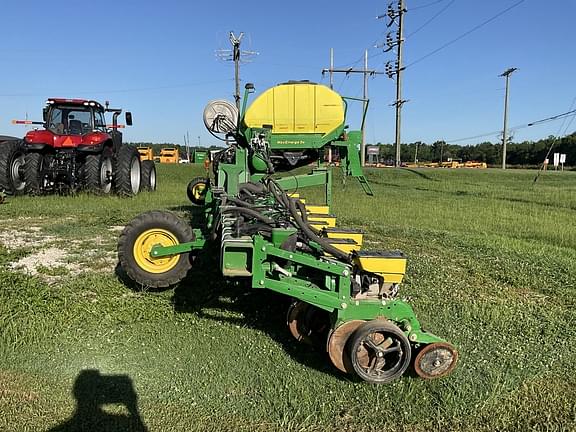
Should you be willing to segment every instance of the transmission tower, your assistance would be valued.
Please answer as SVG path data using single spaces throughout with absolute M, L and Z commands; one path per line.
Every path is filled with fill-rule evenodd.
M 401 166 L 401 114 L 402 106 L 407 100 L 402 100 L 402 72 L 405 68 L 403 65 L 403 25 L 404 15 L 407 11 L 404 0 L 399 0 L 396 9 L 391 2 L 388 6 L 387 13 L 376 17 L 380 19 L 388 17 L 387 27 L 397 26 L 397 30 L 387 32 L 386 41 L 383 45 L 377 45 L 378 48 L 386 47 L 385 52 L 391 51 L 396 48 L 397 57 L 395 61 L 388 61 L 385 67 L 385 71 L 388 77 L 396 80 L 396 101 L 392 104 L 396 109 L 395 160 L 395 167 Z
M 232 30 L 229 34 L 229 39 L 232 46 L 232 50 L 216 50 L 216 56 L 222 60 L 227 61 L 233 61 L 235 71 L 234 75 L 235 83 L 235 90 L 234 97 L 237 109 L 240 110 L 240 63 L 248 63 L 254 56 L 258 55 L 258 52 L 241 50 L 241 42 L 244 35 L 242 31 L 237 38 Z

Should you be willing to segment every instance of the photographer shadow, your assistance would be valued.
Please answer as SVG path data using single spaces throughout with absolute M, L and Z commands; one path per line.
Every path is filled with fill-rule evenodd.
M 148 430 L 141 418 L 137 404 L 137 396 L 131 379 L 126 375 L 103 375 L 97 370 L 83 370 L 78 374 L 73 387 L 73 394 L 76 400 L 76 410 L 70 419 L 61 424 L 51 428 L 47 432 L 97 431 L 118 432 L 122 431 L 147 432 Z M 105 406 L 110 404 L 122 405 L 128 413 L 113 413 L 106 411 Z

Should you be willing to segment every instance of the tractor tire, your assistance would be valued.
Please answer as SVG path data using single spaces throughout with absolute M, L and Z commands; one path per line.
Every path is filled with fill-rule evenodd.
M 209 180 L 205 177 L 197 177 L 192 179 L 187 186 L 187 195 L 189 199 L 194 205 L 199 206 L 203 206 L 205 203 L 205 195 L 209 186 Z
M 121 146 L 116 155 L 113 173 L 113 183 L 115 191 L 117 194 L 125 196 L 134 196 L 139 192 L 141 179 L 141 166 L 139 154 L 136 148 L 131 146 L 125 145 Z
M 190 253 L 184 253 L 158 258 L 153 258 L 150 253 L 153 246 L 159 244 L 163 246 L 171 246 L 192 241 L 195 239 L 191 226 L 172 213 L 165 211 L 150 211 L 140 215 L 130 222 L 124 229 L 119 238 L 118 249 L 118 254 L 121 267 L 131 279 L 143 287 L 158 288 L 166 288 L 176 284 L 185 278 L 192 265 Z
M 90 192 L 98 194 L 109 194 L 112 189 L 112 169 L 113 169 L 111 153 L 109 150 L 105 150 L 102 154 L 87 155 L 83 168 L 83 179 L 84 187 Z
M 16 195 L 20 195 L 24 193 L 25 187 L 25 182 L 22 170 L 25 162 L 25 149 L 21 140 L 8 141 L 0 142 L 0 190 L 5 190 L 6 194 Z
M 156 170 L 154 161 L 149 160 L 141 161 L 141 174 L 140 191 L 149 191 L 151 192 L 156 190 Z
M 40 195 L 44 190 L 43 172 L 44 164 L 44 155 L 41 153 L 33 152 L 25 155 L 24 173 L 25 185 L 25 193 L 29 195 Z

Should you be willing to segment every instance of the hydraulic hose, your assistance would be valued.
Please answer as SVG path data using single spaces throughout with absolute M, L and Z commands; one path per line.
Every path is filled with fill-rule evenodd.
M 310 240 L 320 244 L 323 250 L 337 258 L 345 261 L 350 263 L 350 259 L 349 255 L 343 252 L 330 244 L 327 240 L 320 237 L 304 222 L 298 211 L 295 200 L 288 198 L 289 202 L 289 208 L 290 212 L 296 223 L 306 236 Z
M 223 206 L 219 208 L 223 213 L 232 212 L 237 212 L 251 217 L 257 219 L 266 224 L 270 225 L 274 225 L 276 222 L 272 219 L 267 217 L 256 211 L 252 209 L 248 208 L 233 206 Z

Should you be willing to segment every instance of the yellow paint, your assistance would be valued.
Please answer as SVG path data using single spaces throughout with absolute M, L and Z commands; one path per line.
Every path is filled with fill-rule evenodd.
M 329 206 L 321 205 L 306 205 L 306 209 L 308 213 L 322 214 L 326 215 L 330 213 L 330 209 Z
M 308 217 L 308 221 L 312 223 L 317 222 L 324 222 L 326 227 L 335 227 L 336 225 L 336 217 L 332 215 L 316 214 L 309 214 Z
M 329 243 L 336 248 L 344 252 L 349 254 L 353 252 L 354 251 L 359 251 L 361 247 L 355 241 L 348 239 L 331 239 L 330 238 Z
M 150 160 L 154 160 L 153 150 L 152 147 L 137 147 L 138 153 L 139 151 L 140 159 L 141 161 Z
M 383 277 L 385 283 L 401 283 L 406 270 L 406 257 L 394 257 L 372 256 L 356 256 L 354 259 L 355 264 L 365 271 L 377 274 Z
M 309 225 L 313 228 L 319 230 L 320 230 L 324 228 L 328 226 L 327 225 L 325 222 L 320 222 L 320 221 L 318 222 L 309 222 Z
M 134 244 L 133 249 L 133 253 L 136 264 L 142 269 L 147 272 L 157 274 L 168 272 L 176 266 L 180 258 L 179 254 L 171 256 L 155 258 L 150 255 L 152 247 L 156 245 L 167 246 L 173 246 L 179 244 L 179 242 L 175 235 L 169 231 L 159 228 L 155 228 L 146 231 L 139 235 Z
M 352 240 L 361 247 L 363 244 L 363 232 L 359 231 L 343 230 L 334 229 L 324 230 L 324 234 L 329 238 L 340 239 L 348 239 Z
M 244 120 L 246 125 L 251 128 L 261 128 L 265 125 L 272 125 L 272 132 L 278 134 L 307 134 L 312 133 L 325 135 L 333 131 L 344 123 L 344 104 L 340 95 L 327 87 L 322 85 L 307 83 L 297 83 L 295 84 L 283 84 L 270 88 L 255 99 L 246 112 Z
M 160 154 L 160 163 L 179 163 L 179 153 L 178 148 L 162 148 Z

